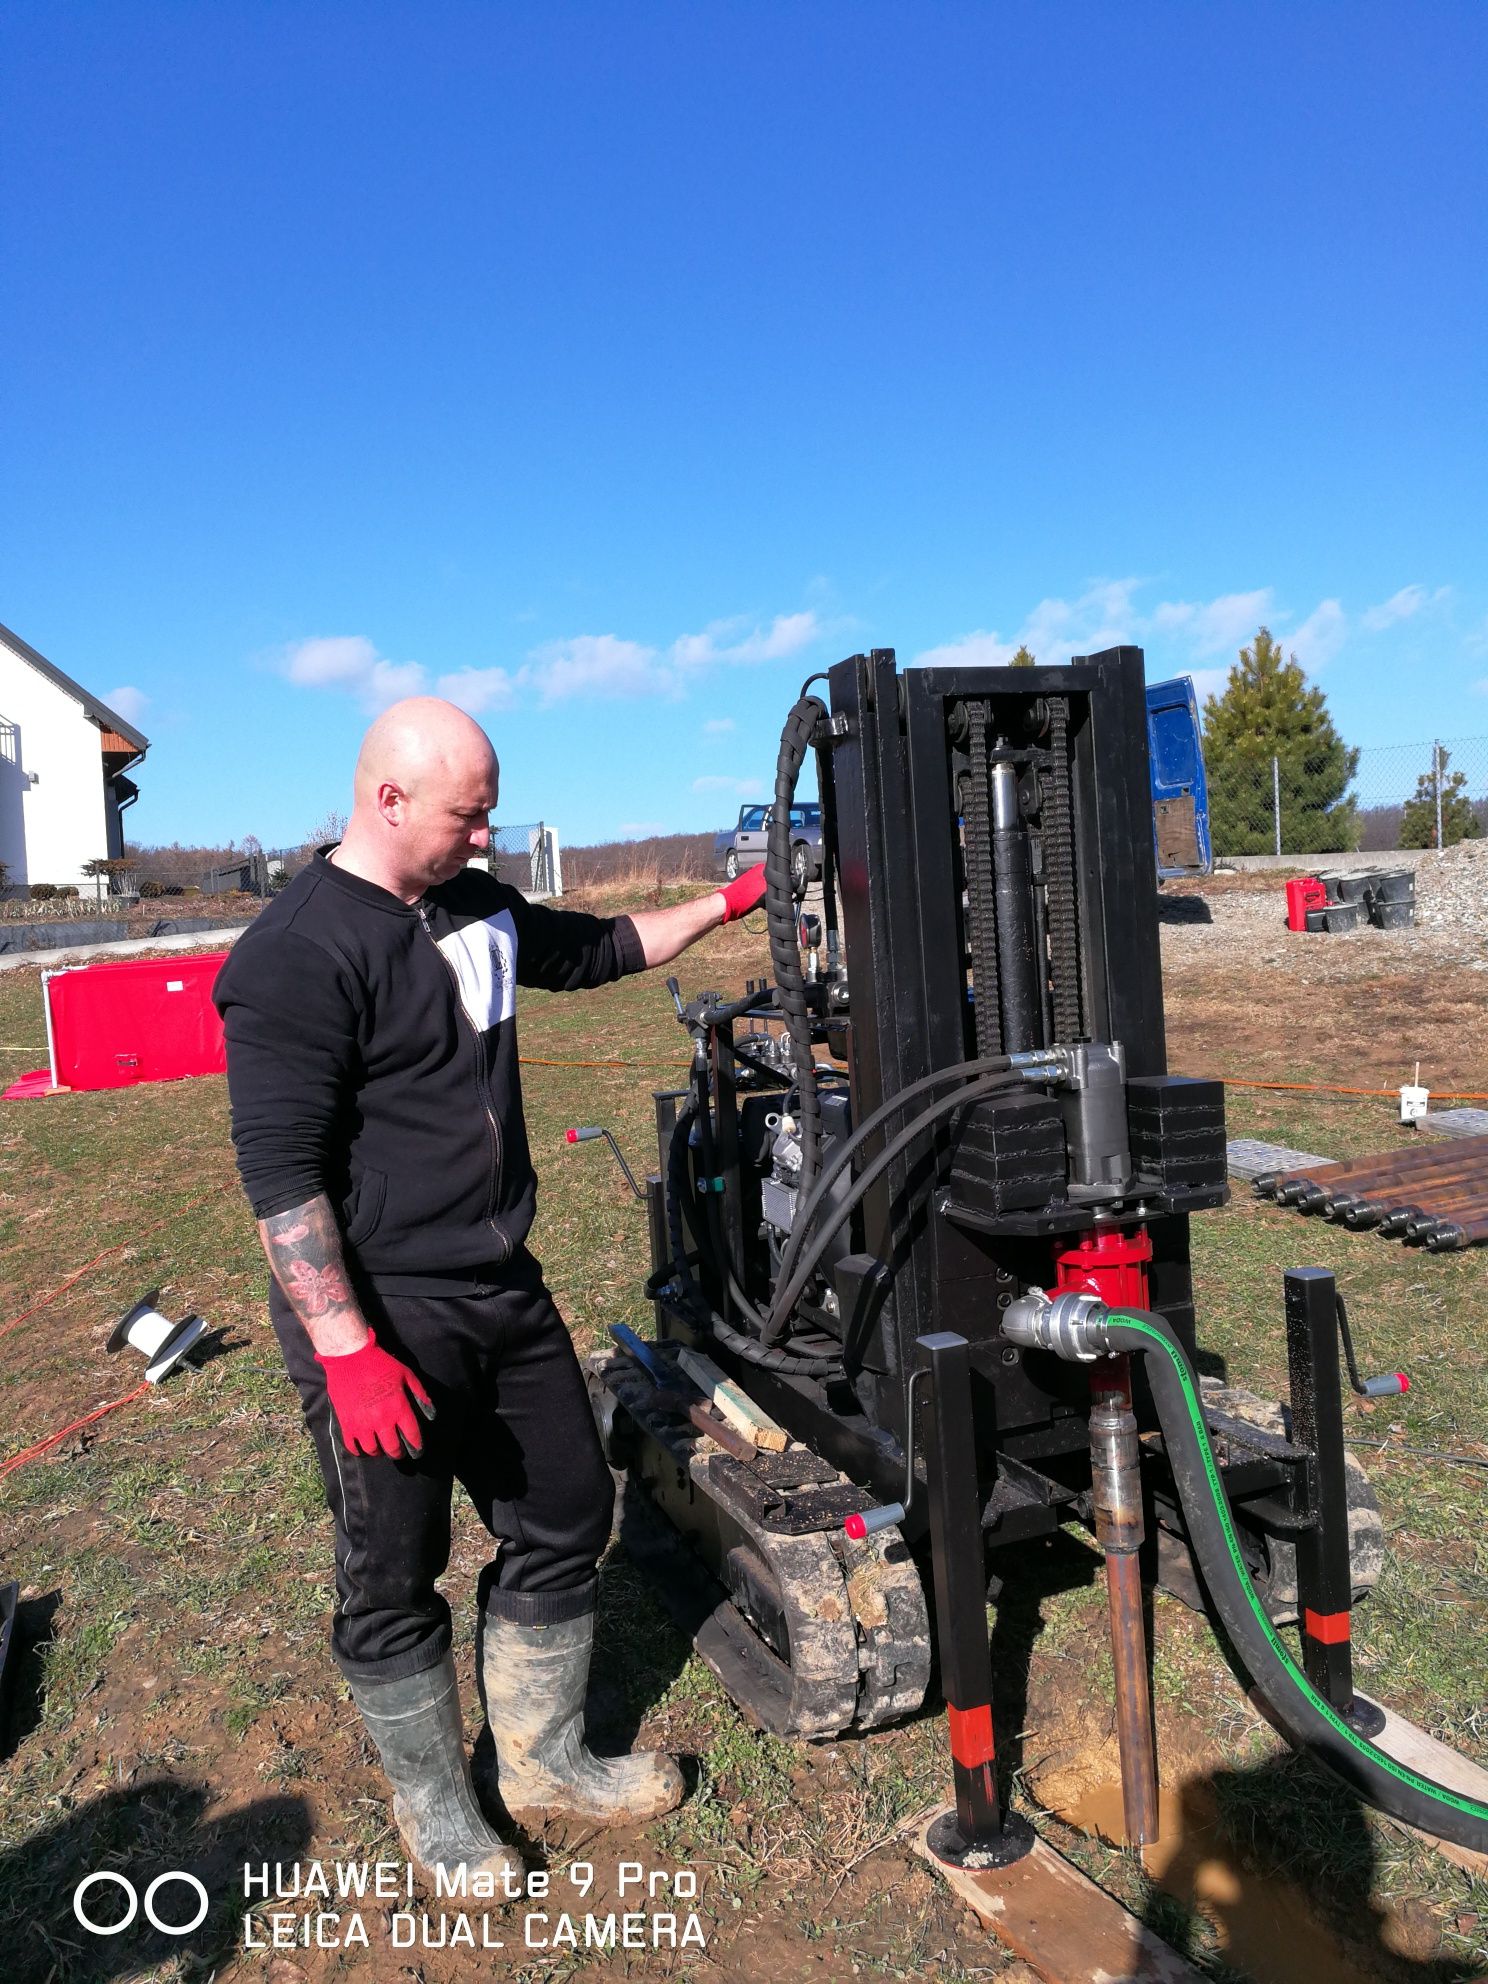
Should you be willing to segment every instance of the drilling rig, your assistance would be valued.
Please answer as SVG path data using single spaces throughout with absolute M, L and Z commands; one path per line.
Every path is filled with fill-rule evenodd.
M 734 997 L 670 988 L 692 1052 L 688 1084 L 656 1094 L 658 1168 L 646 1181 L 656 1339 L 590 1360 L 590 1399 L 623 1496 L 621 1532 L 740 1709 L 772 1733 L 818 1740 L 912 1716 L 937 1673 L 949 1720 L 957 1802 L 931 1843 L 950 1862 L 988 1865 L 1023 1849 L 997 1786 L 986 1607 L 1037 1539 L 1082 1524 L 1104 1552 L 1127 1836 L 1136 1845 L 1156 1837 L 1156 1776 L 1142 1594 L 1144 1572 L 1210 1603 L 1281 1729 L 1383 1809 L 1472 1846 L 1488 1845 L 1488 1809 L 1404 1770 L 1372 1744 L 1383 1717 L 1352 1689 L 1349 1614 L 1379 1567 L 1379 1517 L 1361 1470 L 1344 1452 L 1336 1291 L 1321 1269 L 1284 1276 L 1290 1410 L 1247 1411 L 1237 1394 L 1200 1388 L 1189 1221 L 1228 1198 L 1223 1084 L 1167 1071 L 1142 652 L 1129 646 L 1043 668 L 898 669 L 891 649 L 850 657 L 804 688 L 782 729 L 766 864 L 771 976 Z M 793 886 L 789 817 L 804 766 L 814 758 L 823 829 L 821 905 L 807 913 Z M 759 1446 L 701 1412 L 693 1381 L 699 1355 L 785 1440 Z M 1300 1658 L 1278 1624 L 1300 1621 Z

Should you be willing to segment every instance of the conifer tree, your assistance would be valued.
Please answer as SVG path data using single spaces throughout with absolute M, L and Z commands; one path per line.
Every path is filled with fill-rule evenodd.
M 1289 659 L 1264 625 L 1230 671 L 1224 692 L 1207 698 L 1204 709 L 1204 751 L 1209 793 L 1213 847 L 1220 854 L 1273 852 L 1276 845 L 1274 789 L 1279 776 L 1282 852 L 1298 853 L 1344 851 L 1357 845 L 1360 828 L 1355 801 L 1347 794 L 1360 754 L 1346 745 L 1333 724 L 1322 690 L 1309 685 L 1294 655 Z
M 1036 658 L 1024 643 L 1018 649 L 1008 664 L 1013 667 L 1031 667 L 1036 665 Z
M 1483 826 L 1468 796 L 1468 776 L 1459 770 L 1442 777 L 1441 808 L 1442 842 L 1447 846 L 1483 836 Z M 1429 848 L 1437 845 L 1437 804 L 1435 775 L 1429 770 L 1419 776 L 1415 793 L 1402 810 L 1399 836 L 1400 848 Z M 1439 771 L 1445 775 L 1450 753 L 1444 745 L 1440 750 Z

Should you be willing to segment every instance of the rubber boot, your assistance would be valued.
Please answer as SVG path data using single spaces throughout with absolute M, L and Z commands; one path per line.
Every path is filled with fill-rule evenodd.
M 519 1893 L 526 1877 L 522 1860 L 493 1833 L 476 1802 L 466 1753 L 453 1658 L 448 1654 L 440 1665 L 396 1680 L 352 1679 L 352 1696 L 375 1743 L 394 1792 L 393 1815 L 408 1854 L 432 1882 L 438 1868 L 449 1883 L 463 1864 L 468 1880 L 481 1873 L 494 1877 L 498 1899 L 506 1875 Z
M 640 1752 L 612 1759 L 595 1756 L 584 1743 L 584 1708 L 593 1642 L 593 1609 L 577 1617 L 556 1623 L 528 1625 L 485 1612 L 482 1618 L 482 1671 L 487 1715 L 495 1745 L 499 1794 L 508 1812 L 525 1820 L 558 1817 L 602 1825 L 638 1823 L 671 1811 L 684 1797 L 684 1781 L 675 1760 L 659 1752 Z

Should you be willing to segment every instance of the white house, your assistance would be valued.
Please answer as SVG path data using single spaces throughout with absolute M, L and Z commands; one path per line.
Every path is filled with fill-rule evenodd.
M 4 626 L 0 624 L 0 857 L 9 887 L 31 883 L 85 884 L 84 865 L 99 858 L 115 859 L 123 856 L 123 811 L 139 794 L 127 771 L 146 755 L 147 738 Z

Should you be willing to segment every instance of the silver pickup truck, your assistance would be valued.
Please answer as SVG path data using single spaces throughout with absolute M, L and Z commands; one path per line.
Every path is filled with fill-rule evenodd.
M 715 838 L 714 868 L 731 881 L 743 870 L 765 860 L 771 807 L 762 803 L 742 806 L 736 825 L 719 833 Z M 815 801 L 792 806 L 790 813 L 791 839 L 791 871 L 794 886 L 801 891 L 821 874 L 822 846 L 821 808 Z

